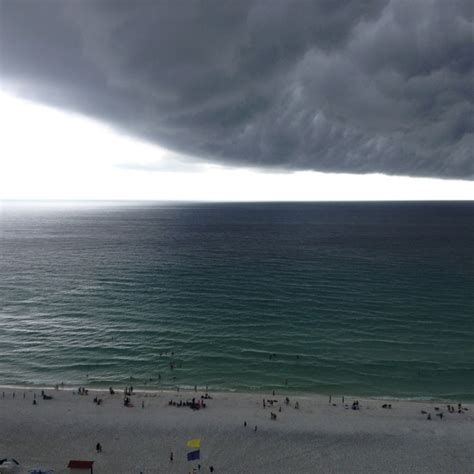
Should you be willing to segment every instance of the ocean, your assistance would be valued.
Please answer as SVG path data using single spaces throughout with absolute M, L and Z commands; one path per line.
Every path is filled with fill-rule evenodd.
M 36 385 L 62 383 L 70 386 L 160 388 L 207 386 L 212 390 L 300 392 L 377 397 L 474 400 L 474 202 L 378 203 L 134 203 L 105 202 L 47 203 L 3 202 L 0 209 L 0 384 Z

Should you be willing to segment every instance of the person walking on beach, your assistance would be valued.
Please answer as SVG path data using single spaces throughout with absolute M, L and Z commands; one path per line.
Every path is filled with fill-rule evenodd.
M 169 457 L 171 462 L 174 460 L 174 455 L 172 451 L 171 450 L 170 455 Z
M 97 453 L 103 452 L 102 451 L 102 447 L 100 443 L 97 443 L 96 448 Z

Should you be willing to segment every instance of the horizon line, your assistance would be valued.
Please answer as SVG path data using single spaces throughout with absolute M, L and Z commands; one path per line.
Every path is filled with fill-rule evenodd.
M 243 203 L 297 203 L 379 203 L 383 202 L 387 203 L 434 202 L 474 202 L 474 199 L 383 199 L 353 200 L 297 200 L 216 200 L 162 199 L 93 199 L 67 199 L 69 198 L 59 199 L 54 198 L 48 199 L 12 199 L 6 198 L 0 200 L 0 204 L 4 202 L 13 203 L 62 203 L 86 202 L 107 203 Z

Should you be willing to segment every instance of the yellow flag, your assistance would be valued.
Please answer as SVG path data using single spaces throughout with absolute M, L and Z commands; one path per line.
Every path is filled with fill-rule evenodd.
M 187 443 L 187 447 L 192 448 L 200 448 L 201 440 L 202 439 L 195 438 L 190 440 Z

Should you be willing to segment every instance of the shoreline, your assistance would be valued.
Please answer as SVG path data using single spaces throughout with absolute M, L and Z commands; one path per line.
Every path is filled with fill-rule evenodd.
M 379 396 L 344 394 L 337 393 L 329 394 L 317 392 L 311 392 L 284 390 L 276 389 L 280 396 L 284 395 L 301 398 L 323 398 L 327 399 L 330 396 L 336 399 L 343 397 L 350 399 L 359 399 L 386 402 L 414 402 L 427 403 L 429 402 L 451 404 L 460 402 L 464 404 L 474 404 L 474 398 L 462 398 L 458 399 L 450 398 L 424 397 L 413 397 Z M 77 390 L 79 386 L 83 386 L 92 392 L 99 392 L 97 393 L 109 392 L 109 387 L 103 386 L 95 386 L 79 385 L 75 386 L 58 384 L 58 388 L 54 385 L 43 384 L 33 385 L 9 384 L 0 384 L 0 390 L 4 389 L 27 390 L 42 390 L 65 391 L 72 392 Z M 136 393 L 145 393 L 158 394 L 194 393 L 193 387 L 185 386 L 178 389 L 151 387 L 153 388 L 145 388 L 131 384 L 133 386 Z M 256 396 L 267 395 L 272 390 L 266 391 L 248 391 L 213 389 L 211 386 L 208 391 L 209 393 L 225 395 L 234 394 L 244 396 Z M 123 392 L 123 386 L 118 387 L 116 383 L 111 385 L 117 393 Z M 205 392 L 205 387 L 197 385 L 198 392 Z

